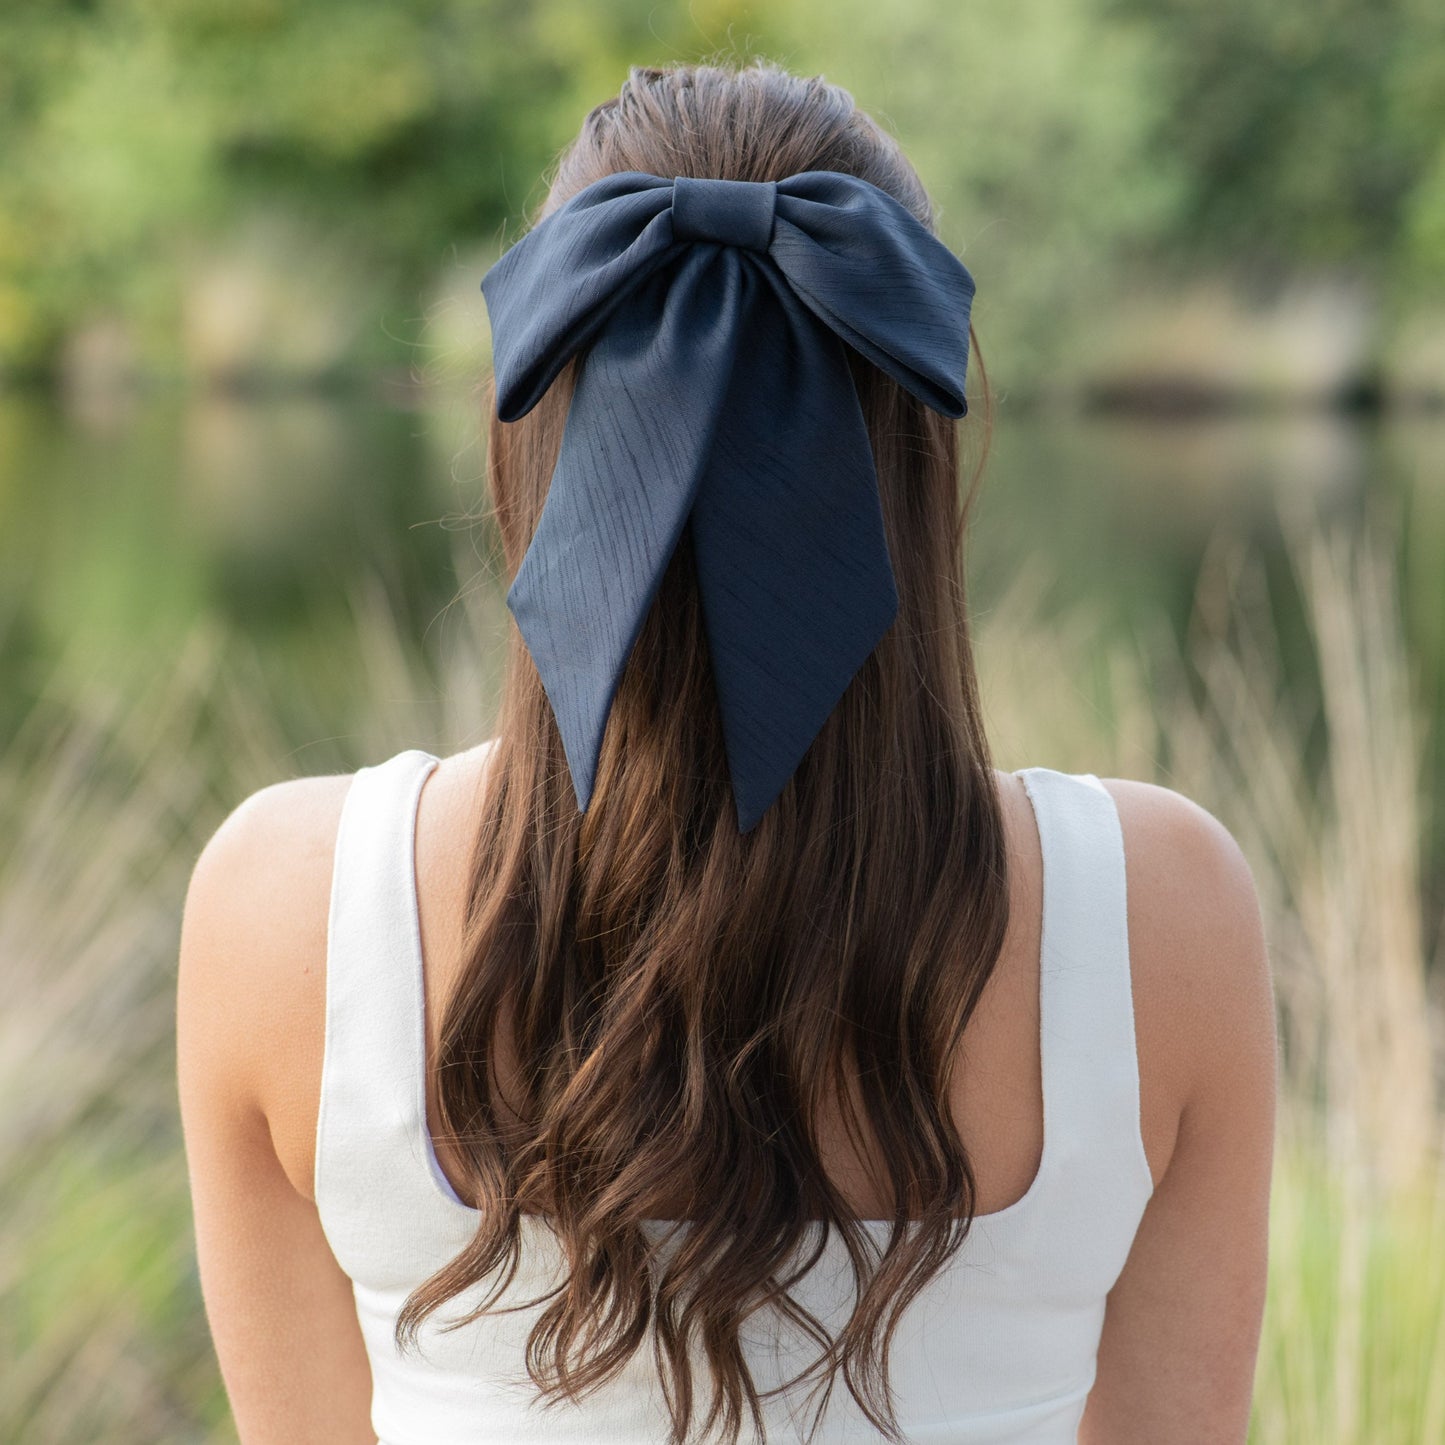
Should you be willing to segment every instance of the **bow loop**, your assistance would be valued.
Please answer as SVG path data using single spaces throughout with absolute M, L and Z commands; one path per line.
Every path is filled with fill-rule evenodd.
M 851 346 L 929 406 L 949 416 L 964 416 L 972 278 L 961 262 L 895 198 L 857 176 L 810 170 L 768 183 L 617 172 L 579 191 L 507 250 L 481 279 L 492 326 L 498 417 L 509 422 L 531 410 L 570 356 L 584 354 L 555 471 L 536 531 L 506 597 L 553 707 L 580 809 L 588 807 L 608 712 L 623 668 L 684 526 L 691 523 L 700 593 L 740 831 L 749 832 L 784 787 L 844 690 L 895 619 L 898 606 L 871 447 L 843 348 Z
M 766 252 L 772 237 L 776 183 L 725 179 L 676 177 L 673 184 L 672 214 L 674 238 L 679 241 L 694 240 L 708 241 Z

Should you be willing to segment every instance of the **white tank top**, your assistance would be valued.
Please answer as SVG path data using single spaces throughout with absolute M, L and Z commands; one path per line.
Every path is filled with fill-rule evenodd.
M 890 1365 L 897 1416 L 907 1440 L 925 1445 L 1060 1445 L 1073 1441 L 1093 1379 L 1106 1297 L 1124 1264 L 1153 1185 L 1142 1141 L 1125 908 L 1124 854 L 1116 807 L 1097 777 L 1036 767 L 1022 770 L 1042 844 L 1041 1039 L 1045 1134 L 1041 1167 L 1025 1195 L 1004 1210 L 976 1217 L 961 1249 L 910 1304 L 893 1339 Z M 668 1440 L 668 1419 L 648 1342 L 610 1383 L 577 1405 L 561 1397 L 544 1410 L 524 1368 L 524 1342 L 541 1307 L 488 1315 L 447 1334 L 439 1327 L 485 1298 L 487 1281 L 441 1306 L 420 1327 L 420 1354 L 396 1350 L 392 1329 L 407 1294 L 469 1243 L 478 1216 L 456 1196 L 440 1169 L 426 1123 L 423 984 L 414 859 L 416 809 L 423 782 L 439 759 L 409 749 L 355 774 L 340 818 L 329 918 L 324 1057 L 313 1182 L 323 1230 L 352 1287 L 374 1381 L 371 1424 L 380 1445 L 582 1445 L 651 1445 Z M 743 1346 L 760 1393 L 796 1375 L 818 1352 L 771 1310 L 760 1310 L 744 1325 Z M 792 1292 L 836 1334 L 856 1297 L 845 1251 L 834 1233 L 817 1265 Z M 523 1215 L 521 1268 L 499 1304 L 534 1298 L 562 1279 L 561 1249 L 540 1219 Z M 817 1378 L 763 1403 L 769 1443 L 800 1440 L 818 1402 Z M 814 1441 L 822 1445 L 877 1440 L 839 1375 Z M 694 1377 L 705 1415 L 711 1380 L 704 1366 Z M 864 1221 L 884 1245 L 888 1224 Z M 758 1441 L 745 1416 L 744 1441 Z

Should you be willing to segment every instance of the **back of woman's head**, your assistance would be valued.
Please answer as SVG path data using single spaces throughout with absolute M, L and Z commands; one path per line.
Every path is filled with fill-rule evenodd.
M 705 1422 L 736 1439 L 745 1407 L 763 1425 L 738 1326 L 760 1305 L 774 1305 L 818 1343 L 814 1371 L 827 1399 L 836 1366 L 877 1429 L 896 1437 L 887 1385 L 887 1345 L 902 1309 L 961 1244 L 975 1198 L 973 1167 L 947 1106 L 958 1041 L 996 961 L 1008 920 L 1005 836 L 978 704 L 966 616 L 961 551 L 969 499 L 960 488 L 958 428 L 850 349 L 847 357 L 871 443 L 898 598 L 898 617 L 849 684 L 781 794 L 749 833 L 738 832 L 688 530 L 684 531 L 627 662 L 608 715 L 589 806 L 579 813 L 556 723 L 531 655 L 511 629 L 498 734 L 484 779 L 462 973 L 445 1009 L 435 1066 L 442 1127 L 465 1165 L 481 1223 L 469 1248 L 415 1291 L 397 1323 L 400 1342 L 433 1310 L 505 1264 L 500 1291 L 519 1262 L 521 1214 L 546 1215 L 571 1268 L 566 1287 L 538 1315 L 526 1364 L 538 1387 L 580 1398 L 651 1341 L 680 1442 L 697 1412 L 690 1360 L 704 1361 L 714 1387 Z M 633 68 L 619 96 L 596 107 L 560 160 L 535 224 L 589 184 L 617 171 L 768 182 L 810 170 L 841 170 L 879 186 L 932 230 L 929 198 L 899 147 L 839 87 L 758 61 L 746 67 Z M 514 576 L 536 528 L 556 465 L 579 357 L 570 362 L 534 408 L 511 423 L 489 418 L 489 483 L 508 576 Z M 826 1244 L 825 1224 L 843 1239 L 859 1288 L 858 1307 L 835 1339 L 788 1292 Z M 881 1257 L 823 1163 L 870 1165 L 896 1227 Z M 646 1222 L 686 1220 L 680 1239 L 656 1241 Z

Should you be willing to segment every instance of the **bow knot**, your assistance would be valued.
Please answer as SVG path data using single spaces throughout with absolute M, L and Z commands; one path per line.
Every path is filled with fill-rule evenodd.
M 857 176 L 819 169 L 769 183 L 615 172 L 578 191 L 507 250 L 481 279 L 492 328 L 497 417 L 507 423 L 530 411 L 571 357 L 581 356 L 556 466 L 538 524 L 506 598 L 552 704 L 580 810 L 588 807 L 608 712 L 622 672 L 683 529 L 690 528 L 703 618 L 740 831 L 748 832 L 784 786 L 853 676 L 894 621 L 898 606 L 870 440 L 849 369 L 845 343 L 937 412 L 962 417 L 973 281 L 963 264 L 895 197 Z
M 681 241 L 707 241 L 765 252 L 772 239 L 776 182 L 707 178 L 676 177 L 673 182 L 672 217 L 674 239 Z

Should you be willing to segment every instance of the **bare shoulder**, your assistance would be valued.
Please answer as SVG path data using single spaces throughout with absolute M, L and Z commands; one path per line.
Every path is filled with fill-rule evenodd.
M 335 774 L 284 780 L 259 789 L 234 807 L 207 841 L 194 865 L 186 902 L 187 923 L 210 934 L 216 928 L 244 927 L 248 954 L 259 965 L 265 959 L 265 947 L 281 936 L 293 938 L 296 921 L 309 915 L 314 925 L 315 903 L 329 896 L 333 854 L 341 810 L 354 774 Z
M 1100 779 L 1116 803 L 1124 842 L 1130 958 L 1144 1123 L 1152 1110 L 1169 1114 L 1174 1139 L 1121 1273 L 1108 1297 L 1095 1380 L 1079 1430 L 1080 1445 L 1141 1441 L 1163 1445 L 1199 1441 L 1246 1442 L 1268 1273 L 1268 1224 L 1275 1121 L 1277 1058 L 1274 998 L 1260 905 L 1248 859 L 1230 831 L 1207 810 L 1175 790 L 1139 781 Z
M 207 841 L 193 866 L 182 919 L 177 991 L 178 1031 L 189 1039 L 188 1060 L 266 1113 L 276 1081 L 274 1058 L 304 1056 L 314 1029 L 314 1015 L 324 1004 L 326 942 L 334 850 L 342 806 L 354 774 L 332 774 L 284 780 L 259 789 L 234 807 Z
M 1231 831 L 1209 811 L 1182 793 L 1158 784 L 1129 779 L 1100 778 L 1116 803 L 1125 836 L 1126 850 L 1133 850 L 1128 863 L 1139 866 L 1139 877 L 1152 885 L 1173 883 L 1178 898 L 1196 892 L 1208 899 L 1224 895 L 1224 901 L 1252 903 L 1255 896 L 1252 869 Z
M 1192 799 L 1167 787 L 1134 780 L 1107 778 L 1100 779 L 1115 801 L 1124 840 L 1131 938 L 1155 965 L 1176 974 L 1180 988 L 1212 994 L 1223 984 L 1249 985 L 1267 961 L 1262 948 L 1261 912 L 1252 868 L 1237 840 L 1221 821 Z
M 1127 916 L 1142 1073 L 1157 1080 L 1156 1093 L 1170 1098 L 1179 1115 L 1239 1071 L 1242 1054 L 1253 1053 L 1257 1065 L 1267 1047 L 1272 1068 L 1274 1040 L 1274 997 L 1259 897 L 1250 863 L 1226 824 L 1192 799 L 1165 786 L 1129 779 L 1101 778 L 1118 810 L 1126 860 Z
M 177 1034 L 184 1042 L 181 1089 L 227 1093 L 260 1118 L 296 1192 L 310 1198 L 316 1109 L 324 1054 L 327 950 L 336 844 L 343 810 L 355 772 L 285 779 L 257 790 L 236 806 L 213 833 L 194 864 L 184 910 L 177 989 Z M 434 777 L 445 787 L 426 791 L 441 809 L 443 855 L 464 858 L 466 814 L 489 743 L 441 760 Z

